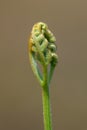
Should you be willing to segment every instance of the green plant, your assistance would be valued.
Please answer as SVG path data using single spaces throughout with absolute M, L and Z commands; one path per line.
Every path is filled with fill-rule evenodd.
M 32 69 L 38 80 L 40 84 L 42 89 L 43 109 L 44 126 L 44 130 L 52 130 L 52 125 L 50 105 L 50 93 L 49 91 L 50 83 L 54 70 L 55 67 L 58 61 L 58 57 L 56 53 L 56 47 L 55 42 L 56 40 L 53 34 L 48 28 L 48 26 L 44 23 L 40 22 L 36 24 L 35 24 L 32 29 L 31 35 L 29 41 L 29 57 Z

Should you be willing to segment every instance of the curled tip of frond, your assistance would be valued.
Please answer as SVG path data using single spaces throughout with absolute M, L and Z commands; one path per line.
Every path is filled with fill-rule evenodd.
M 29 41 L 29 49 L 30 53 L 33 53 L 36 59 L 42 63 L 47 64 L 47 65 L 51 63 L 54 64 L 52 63 L 56 64 L 58 60 L 58 57 L 56 53 L 56 47 L 55 43 L 56 39 L 52 32 L 49 30 L 47 24 L 46 24 L 42 22 L 39 22 L 35 24 L 32 29 L 31 35 Z

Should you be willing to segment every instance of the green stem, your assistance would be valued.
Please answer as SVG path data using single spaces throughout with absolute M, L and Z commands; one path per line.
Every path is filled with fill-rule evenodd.
M 51 112 L 50 108 L 51 110 L 50 105 L 50 97 L 49 86 L 46 84 L 42 89 L 42 93 L 43 107 L 43 111 L 44 125 L 44 130 L 52 130 L 52 122 L 51 116 Z
M 48 80 L 49 85 L 52 78 L 55 67 L 56 66 L 50 65 L 49 77 L 48 75 L 49 79 Z

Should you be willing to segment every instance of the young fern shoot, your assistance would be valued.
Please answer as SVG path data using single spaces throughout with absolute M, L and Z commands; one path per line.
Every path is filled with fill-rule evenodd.
M 29 56 L 30 62 L 32 69 L 38 80 L 42 89 L 42 94 L 43 110 L 44 127 L 44 130 L 52 130 L 52 121 L 51 116 L 50 99 L 50 94 L 49 90 L 50 82 L 52 78 L 55 67 L 58 62 L 58 55 L 56 53 L 56 47 L 55 42 L 56 40 L 53 34 L 48 28 L 48 27 L 45 23 L 41 22 L 36 23 L 34 26 L 33 26 L 29 40 Z M 40 64 L 42 68 L 42 72 L 40 66 L 38 65 Z

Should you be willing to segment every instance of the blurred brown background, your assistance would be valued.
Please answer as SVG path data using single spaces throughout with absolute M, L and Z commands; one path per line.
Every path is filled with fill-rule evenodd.
M 87 130 L 87 0 L 35 0 L 0 0 L 0 130 L 43 130 L 42 105 L 41 90 L 39 84 L 33 74 L 29 63 L 28 56 L 28 38 L 30 34 L 31 29 L 34 23 L 41 21 L 46 22 L 56 37 L 57 41 L 56 43 L 58 48 L 59 59 L 59 63 L 56 68 L 51 84 L 51 100 L 53 120 L 53 130 Z

